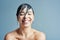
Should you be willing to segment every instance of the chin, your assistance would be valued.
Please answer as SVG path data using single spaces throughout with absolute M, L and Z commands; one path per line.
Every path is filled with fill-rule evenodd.
M 30 27 L 28 25 L 24 25 L 24 27 Z
M 28 28 L 30 25 L 24 25 L 24 27 Z

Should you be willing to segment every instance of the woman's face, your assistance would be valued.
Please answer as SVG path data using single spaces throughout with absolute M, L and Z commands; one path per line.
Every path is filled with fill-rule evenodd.
M 19 24 L 26 27 L 31 26 L 32 23 L 34 19 L 34 15 L 32 9 L 29 9 L 27 12 L 27 8 L 24 8 L 24 9 L 20 11 L 19 17 L 18 20 Z

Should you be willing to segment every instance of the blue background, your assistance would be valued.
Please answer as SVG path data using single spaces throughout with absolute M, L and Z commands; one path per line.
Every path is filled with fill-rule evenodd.
M 18 23 L 16 17 L 16 12 L 19 5 L 23 3 L 27 3 L 31 5 L 33 7 L 35 14 L 35 19 L 32 26 L 34 28 L 37 30 L 45 32 L 46 36 L 46 39 L 49 40 L 60 40 L 60 0 L 0 0 L 0 40 L 4 40 L 4 38 L 5 34 L 11 31 L 16 29 L 17 27 L 18 29 Z

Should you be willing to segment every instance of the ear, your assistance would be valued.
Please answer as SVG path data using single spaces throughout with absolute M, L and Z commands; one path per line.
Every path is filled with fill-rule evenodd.
M 34 20 L 34 14 L 33 16 L 33 22 Z
M 17 18 L 17 21 L 19 21 L 19 17 L 15 17 Z

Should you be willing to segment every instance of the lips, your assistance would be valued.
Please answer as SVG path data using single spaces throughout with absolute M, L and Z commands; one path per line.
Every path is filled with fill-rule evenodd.
M 24 24 L 27 24 L 30 20 L 22 20 L 23 25 Z
M 29 24 L 29 21 L 30 23 L 32 19 L 30 18 L 26 18 L 22 20 L 22 23 L 25 24 Z

